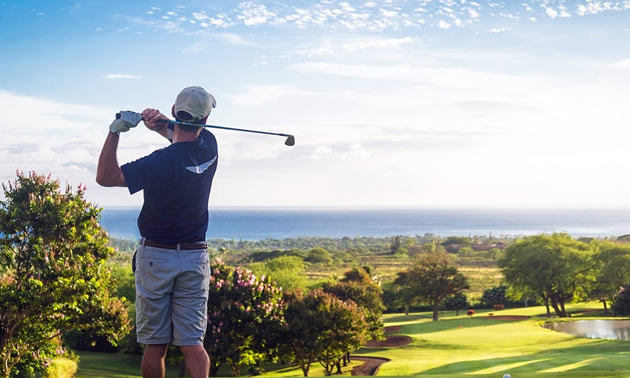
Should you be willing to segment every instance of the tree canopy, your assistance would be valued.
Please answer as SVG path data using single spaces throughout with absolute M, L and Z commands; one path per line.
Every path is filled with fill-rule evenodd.
M 343 301 L 331 294 L 326 293 L 321 290 L 314 290 L 305 295 L 299 291 L 287 297 L 288 306 L 285 313 L 286 329 L 284 337 L 284 354 L 299 365 L 303 372 L 304 376 L 308 376 L 310 365 L 315 361 L 319 361 L 326 371 L 326 375 L 331 375 L 334 365 L 347 352 L 358 348 L 366 341 L 367 333 L 367 325 L 364 311 L 352 301 Z
M 0 376 L 23 375 L 37 375 L 58 352 L 62 335 L 69 330 L 88 330 L 92 334 L 105 337 L 114 343 L 129 330 L 125 303 L 111 294 L 112 280 L 104 261 L 115 252 L 108 245 L 107 235 L 98 223 L 100 210 L 84 199 L 85 188 L 80 186 L 75 193 L 69 185 L 62 192 L 59 182 L 33 173 L 26 175 L 18 173 L 17 179 L 7 186 L 3 185 L 5 200 L 0 202 Z
M 593 261 L 593 253 L 590 245 L 574 239 L 567 234 L 558 234 L 548 235 L 542 234 L 523 238 L 506 248 L 504 257 L 499 260 L 499 265 L 502 269 L 506 282 L 515 296 L 521 296 L 534 293 L 542 299 L 547 307 L 547 313 L 550 317 L 549 305 L 553 308 L 559 317 L 566 317 L 565 303 L 577 297 L 585 296 L 590 279 L 589 275 L 594 268 Z
M 282 290 L 274 285 L 267 275 L 259 277 L 249 270 L 238 267 L 231 267 L 216 259 L 212 266 L 209 289 L 208 312 L 208 329 L 205 336 L 204 345 L 211 358 L 211 375 L 215 376 L 220 365 L 227 362 L 235 375 L 240 376 L 242 366 L 256 366 L 266 358 L 272 356 L 277 348 L 279 331 L 283 321 L 284 306 L 282 299 Z
M 401 286 L 403 295 L 409 300 L 414 301 L 421 301 L 426 303 L 431 306 L 433 313 L 433 320 L 437 321 L 440 308 L 445 300 L 449 297 L 462 292 L 469 288 L 466 277 L 454 266 L 452 258 L 447 252 L 437 251 L 432 253 L 422 254 L 407 271 L 399 272 L 394 284 Z

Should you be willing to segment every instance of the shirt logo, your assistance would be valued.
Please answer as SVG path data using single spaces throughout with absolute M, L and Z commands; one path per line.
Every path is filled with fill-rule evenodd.
M 199 174 L 203 173 L 205 171 L 216 161 L 217 157 L 216 155 L 214 158 L 209 161 L 197 166 L 190 166 L 186 167 L 186 169 L 194 173 Z

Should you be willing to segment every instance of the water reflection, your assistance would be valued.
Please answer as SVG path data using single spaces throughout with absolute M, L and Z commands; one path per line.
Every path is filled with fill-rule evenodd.
M 571 334 L 577 336 L 591 338 L 626 340 L 630 340 L 630 320 L 583 320 L 583 321 L 552 323 L 545 324 L 545 327 L 553 330 Z

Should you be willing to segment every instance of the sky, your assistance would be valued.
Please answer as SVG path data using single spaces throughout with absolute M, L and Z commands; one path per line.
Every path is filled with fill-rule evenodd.
M 0 0 L 0 109 L 2 116 L 0 146 L 0 182 L 14 180 L 16 170 L 50 174 L 71 185 L 87 184 L 87 199 L 103 207 L 142 205 L 142 193 L 130 196 L 125 188 L 101 188 L 94 182 L 98 155 L 116 111 L 152 108 L 168 114 L 177 94 L 185 86 L 200 85 L 213 94 L 218 102 L 207 123 L 218 125 L 295 134 L 296 146 L 284 146 L 284 138 L 214 130 L 219 143 L 219 163 L 211 195 L 211 207 L 442 208 L 630 208 L 630 1 L 562 0 L 486 1 L 451 0 L 320 1 L 101 1 Z M 166 146 L 164 139 L 141 125 L 121 135 L 118 158 L 122 165 Z

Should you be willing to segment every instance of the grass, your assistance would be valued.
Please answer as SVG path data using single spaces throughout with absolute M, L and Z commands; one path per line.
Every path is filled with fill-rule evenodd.
M 364 348 L 354 355 L 386 357 L 392 360 L 382 366 L 379 375 L 423 375 L 441 377 L 502 375 L 509 372 L 513 377 L 548 376 L 587 377 L 620 376 L 630 376 L 630 342 L 580 338 L 542 328 L 539 323 L 544 322 L 544 306 L 500 311 L 494 315 L 519 315 L 536 316 L 531 319 L 519 321 L 498 320 L 487 317 L 487 312 L 478 313 L 472 318 L 462 315 L 456 317 L 448 311 L 439 322 L 433 322 L 424 314 L 413 314 L 408 321 L 404 315 L 386 315 L 385 325 L 401 325 L 402 329 L 396 333 L 410 336 L 413 340 L 412 344 L 399 348 Z M 568 306 L 569 311 L 580 311 L 598 308 L 598 304 L 577 304 Z
M 401 314 L 387 314 L 384 318 L 386 326 L 399 325 L 403 327 L 394 334 L 408 335 L 414 340 L 411 344 L 397 348 L 364 348 L 354 353 L 353 356 L 371 356 L 388 358 L 392 360 L 381 366 L 379 376 L 415 375 L 450 378 L 465 376 L 474 377 L 499 377 L 508 372 L 514 377 L 630 377 L 630 342 L 581 338 L 543 328 L 540 325 L 546 321 L 544 306 L 498 311 L 480 310 L 471 318 L 465 315 L 455 316 L 453 312 L 444 312 L 438 322 L 431 322 L 431 313 L 414 313 L 408 316 Z M 138 377 L 140 356 L 117 355 L 82 352 L 78 375 L 84 377 Z M 602 307 L 599 303 L 569 304 L 566 309 L 575 315 L 571 319 L 579 320 L 603 317 L 603 313 L 591 311 Z M 301 369 L 293 367 L 283 367 L 263 374 L 267 376 L 302 376 Z M 532 318 L 523 320 L 501 320 L 487 316 L 491 311 L 495 316 L 506 315 L 524 315 Z M 310 376 L 323 376 L 323 369 L 316 363 L 311 366 Z M 168 375 L 173 377 L 177 370 L 171 369 Z M 352 367 L 345 367 L 344 372 L 348 375 Z
M 288 366 L 278 369 L 274 370 L 270 370 L 262 374 L 262 376 L 284 377 L 288 377 L 303 376 L 302 370 L 293 366 Z M 309 376 L 325 376 L 325 370 L 318 362 L 314 362 L 311 366 L 309 370 Z M 362 365 L 364 363 L 357 361 L 355 362 L 353 361 L 346 366 L 342 368 L 343 373 L 342 375 L 347 376 L 351 376 L 351 371 L 353 367 Z M 339 375 L 334 373 L 334 376 L 341 376 Z M 336 371 L 336 367 L 333 371 Z
M 140 377 L 140 368 L 142 356 L 118 353 L 108 353 L 88 352 L 82 351 L 78 353 L 80 358 L 79 367 L 76 377 L 106 377 L 117 378 Z M 178 368 L 169 365 L 167 368 L 167 376 L 172 377 L 177 377 Z

